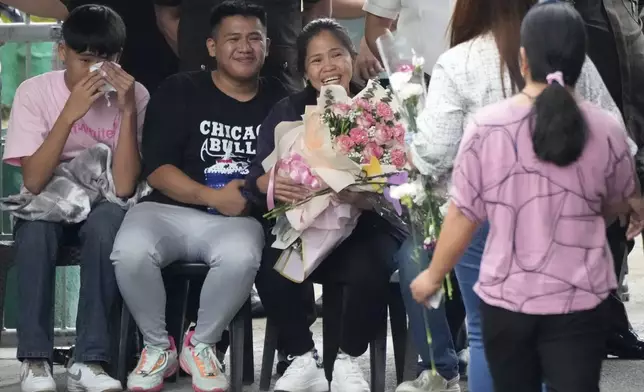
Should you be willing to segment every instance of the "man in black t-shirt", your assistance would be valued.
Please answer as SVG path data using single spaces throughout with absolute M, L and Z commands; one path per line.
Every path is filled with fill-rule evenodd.
M 279 78 L 291 91 L 299 91 L 304 87 L 302 76 L 296 69 L 297 54 L 295 44 L 296 38 L 301 31 L 303 24 L 318 17 L 329 17 L 331 13 L 331 0 L 246 0 L 252 3 L 261 5 L 267 10 L 268 24 L 268 37 L 271 41 L 271 50 L 261 75 Z M 203 69 L 211 69 L 214 65 L 213 59 L 209 55 L 203 43 L 208 34 L 207 16 L 211 8 L 223 0 L 154 0 L 157 6 L 157 12 L 161 30 L 167 32 L 166 37 L 170 42 L 177 41 L 180 61 L 180 71 L 191 71 Z M 178 37 L 172 37 L 175 33 Z
M 153 189 L 151 194 L 128 212 L 115 241 L 112 257 L 121 293 L 143 335 L 146 346 L 137 367 L 128 378 L 128 390 L 156 390 L 162 387 L 163 379 L 178 369 L 177 349 L 165 329 L 165 291 L 160 269 L 177 260 L 207 263 L 211 268 L 203 285 L 196 329 L 188 334 L 180 354 L 182 368 L 191 374 L 194 389 L 201 391 L 228 390 L 228 384 L 214 347 L 237 312 L 248 297 L 260 262 L 264 241 L 264 233 L 260 222 L 244 214 L 247 204 L 240 190 L 250 159 L 256 154 L 256 140 L 260 125 L 274 104 L 287 93 L 281 83 L 260 79 L 259 74 L 267 52 L 266 15 L 260 6 L 226 0 L 214 10 L 211 17 L 211 37 L 206 41 L 210 54 L 217 59 L 217 70 L 178 74 L 167 79 L 152 96 L 146 115 L 142 142 L 143 172 Z

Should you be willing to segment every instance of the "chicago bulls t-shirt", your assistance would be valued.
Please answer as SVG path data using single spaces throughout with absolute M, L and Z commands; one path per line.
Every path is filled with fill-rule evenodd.
M 217 88 L 209 71 L 179 73 L 167 79 L 153 95 L 148 106 L 143 133 L 142 151 L 144 168 L 143 173 L 146 177 L 163 165 L 172 165 L 181 170 L 193 180 L 202 184 L 211 186 L 212 174 L 233 171 L 238 174 L 247 172 L 248 165 L 256 153 L 257 134 L 261 131 L 260 126 L 274 104 L 287 94 L 283 85 L 276 79 L 260 79 L 259 91 L 251 100 L 243 102 L 229 96 Z M 143 200 L 185 206 L 156 190 Z M 202 209 L 199 205 L 190 207 Z
M 29 79 L 22 83 L 17 90 L 15 96 L 10 117 L 3 159 L 8 164 L 20 166 L 20 159 L 33 155 L 43 142 L 53 127 L 64 107 L 71 93 L 64 80 L 65 71 L 53 71 Z M 114 149 L 117 145 L 121 121 L 121 111 L 114 105 L 116 98 L 115 94 L 110 94 L 110 103 L 103 97 L 99 98 L 92 106 L 85 116 L 76 122 L 72 127 L 61 156 L 61 161 L 72 159 L 82 152 L 98 143 L 105 144 Z M 149 96 L 147 89 L 137 82 L 135 88 L 137 111 L 138 132 L 140 133 Z

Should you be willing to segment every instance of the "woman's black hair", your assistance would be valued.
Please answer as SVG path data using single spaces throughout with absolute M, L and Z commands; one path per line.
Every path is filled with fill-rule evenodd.
M 108 7 L 100 5 L 89 4 L 76 7 L 71 11 L 62 26 L 62 35 L 65 45 L 77 53 L 90 53 L 99 57 L 107 58 L 120 53 L 122 51 L 126 38 L 126 27 L 121 17 L 115 11 Z
M 331 33 L 342 45 L 350 53 L 353 59 L 357 56 L 357 52 L 350 37 L 346 28 L 333 19 L 327 18 L 320 18 L 312 21 L 305 26 L 303 28 L 296 41 L 297 55 L 297 70 L 304 75 L 305 71 L 307 49 L 310 42 L 316 36 L 325 31 Z
M 583 116 L 575 98 L 565 86 L 574 87 L 580 75 L 585 60 L 587 48 L 587 38 L 585 25 L 581 16 L 571 5 L 561 2 L 549 2 L 536 5 L 527 14 L 522 23 L 521 30 L 521 46 L 524 48 L 533 82 L 550 83 L 535 100 L 534 114 L 531 118 L 533 149 L 539 159 L 562 167 L 572 164 L 581 156 L 587 139 L 587 127 Z M 564 86 L 553 80 L 548 81 L 548 75 L 561 71 Z

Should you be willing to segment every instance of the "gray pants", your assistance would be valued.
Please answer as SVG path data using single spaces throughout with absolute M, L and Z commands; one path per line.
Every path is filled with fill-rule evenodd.
M 133 207 L 127 214 L 116 238 L 111 258 L 114 263 L 117 282 L 124 300 L 143 335 L 145 343 L 158 347 L 169 348 L 169 341 L 165 323 L 166 295 L 161 273 L 162 268 L 178 260 L 194 262 L 202 261 L 211 266 L 201 292 L 199 313 L 193 343 L 215 344 L 219 341 L 223 332 L 249 296 L 260 263 L 264 240 L 263 230 L 259 222 L 249 217 L 225 217 L 189 208 L 149 202 L 145 202 Z

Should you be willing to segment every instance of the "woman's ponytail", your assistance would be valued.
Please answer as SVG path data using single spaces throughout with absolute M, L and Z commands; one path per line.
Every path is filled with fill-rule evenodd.
M 534 116 L 532 116 L 532 137 L 534 153 L 543 161 L 550 162 L 561 167 L 569 165 L 577 160 L 582 154 L 587 138 L 587 127 L 583 116 L 573 95 L 565 86 L 561 72 L 556 72 L 547 76 L 548 85 L 535 100 L 534 107 Z

